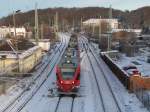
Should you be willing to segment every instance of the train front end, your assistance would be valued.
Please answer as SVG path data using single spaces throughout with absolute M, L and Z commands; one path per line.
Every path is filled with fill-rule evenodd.
M 76 68 L 61 68 L 57 67 L 56 70 L 57 68 L 57 75 L 56 73 L 57 77 L 57 85 L 59 92 L 59 93 L 64 94 L 73 94 L 77 92 L 80 85 L 80 66 L 76 67 L 78 68 L 74 67 Z

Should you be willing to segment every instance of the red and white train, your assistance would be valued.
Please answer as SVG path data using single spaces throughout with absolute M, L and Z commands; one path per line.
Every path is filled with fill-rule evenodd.
M 80 56 L 78 44 L 78 38 L 76 34 L 72 34 L 67 48 L 63 55 L 61 60 L 57 66 L 56 69 L 56 76 L 57 82 L 56 82 L 59 93 L 60 94 L 72 94 L 70 95 L 75 94 L 76 96 L 79 87 L 80 85 Z

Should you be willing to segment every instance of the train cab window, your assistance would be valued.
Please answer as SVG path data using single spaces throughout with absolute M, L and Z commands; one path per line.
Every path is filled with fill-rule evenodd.
M 62 75 L 63 73 L 62 78 L 66 80 L 67 79 L 73 79 L 74 75 L 74 73 L 72 72 L 63 72 Z
M 62 78 L 66 80 L 67 79 L 73 79 L 75 71 L 75 69 L 73 68 L 65 68 L 61 69 L 62 74 Z

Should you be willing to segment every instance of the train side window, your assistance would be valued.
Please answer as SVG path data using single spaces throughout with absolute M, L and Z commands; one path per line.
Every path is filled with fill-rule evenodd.
M 57 80 L 61 81 L 60 80 L 57 72 L 56 75 Z
M 77 79 L 78 80 L 80 80 L 80 74 L 78 74 Z

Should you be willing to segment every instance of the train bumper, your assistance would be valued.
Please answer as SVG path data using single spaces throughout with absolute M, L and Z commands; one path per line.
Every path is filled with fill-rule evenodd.
M 79 87 L 78 85 L 74 84 L 71 83 L 71 84 L 66 83 L 68 84 L 62 83 L 58 85 L 58 90 L 61 92 L 69 93 L 73 92 L 77 92 Z

